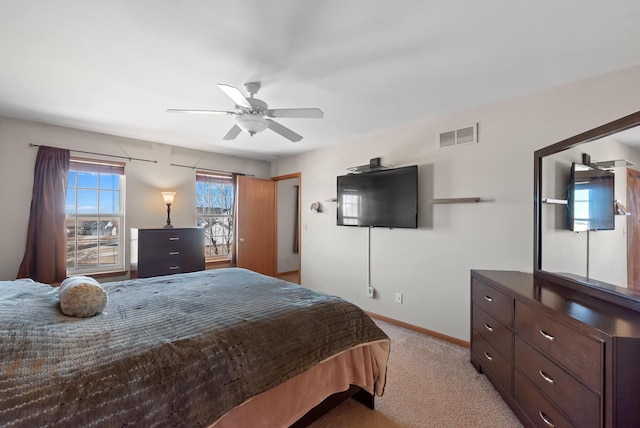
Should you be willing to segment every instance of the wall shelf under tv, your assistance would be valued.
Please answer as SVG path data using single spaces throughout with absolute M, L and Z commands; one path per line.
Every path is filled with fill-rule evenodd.
M 568 205 L 568 201 L 565 199 L 544 198 L 543 198 L 542 201 L 543 203 L 548 204 L 564 205 Z
M 466 203 L 476 203 L 481 202 L 481 201 L 480 197 L 467 197 L 465 198 L 451 198 L 433 199 L 429 202 L 432 204 L 445 204 Z

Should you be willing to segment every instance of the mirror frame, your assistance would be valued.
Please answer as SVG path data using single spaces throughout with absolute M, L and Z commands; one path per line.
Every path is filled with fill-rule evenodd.
M 533 271 L 536 278 L 540 278 L 583 293 L 590 296 L 621 306 L 635 310 L 640 312 L 640 292 L 635 291 L 603 282 L 575 275 L 555 273 L 542 270 L 542 238 L 541 234 L 542 202 L 542 161 L 544 157 L 572 148 L 581 144 L 596 140 L 640 125 L 640 111 L 637 112 L 546 147 L 534 152 L 534 267 Z

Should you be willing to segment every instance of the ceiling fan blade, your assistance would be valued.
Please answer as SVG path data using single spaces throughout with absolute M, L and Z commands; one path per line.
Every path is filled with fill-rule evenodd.
M 320 119 L 324 117 L 323 111 L 318 108 L 292 108 L 290 109 L 273 109 L 267 110 L 267 115 L 270 117 L 297 118 L 316 118 Z
M 232 86 L 224 84 L 217 84 L 217 86 L 229 96 L 233 100 L 236 105 L 250 109 L 253 107 L 251 105 L 244 95 L 240 90 Z
M 229 111 L 205 110 L 182 109 L 167 109 L 166 111 L 170 113 L 183 113 L 204 114 L 218 114 L 233 115 L 237 113 Z
M 266 119 L 268 124 L 268 128 L 293 142 L 300 141 L 303 137 L 289 129 L 278 123 L 270 119 Z
M 242 131 L 240 127 L 238 125 L 234 125 L 229 131 L 223 138 L 223 140 L 232 140 L 236 138 L 240 133 Z

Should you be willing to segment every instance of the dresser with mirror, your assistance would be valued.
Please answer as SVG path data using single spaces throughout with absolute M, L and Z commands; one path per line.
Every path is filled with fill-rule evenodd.
M 537 151 L 534 155 L 534 260 L 533 273 L 502 271 L 471 271 L 471 361 L 478 371 L 485 374 L 525 426 L 558 427 L 564 426 L 605 427 L 640 426 L 640 111 Z

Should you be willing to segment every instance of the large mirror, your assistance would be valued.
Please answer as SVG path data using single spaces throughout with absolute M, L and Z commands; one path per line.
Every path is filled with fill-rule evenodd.
M 537 277 L 549 280 L 626 307 L 640 310 L 640 111 L 631 115 L 535 152 L 535 186 L 534 203 L 535 207 L 534 272 Z

